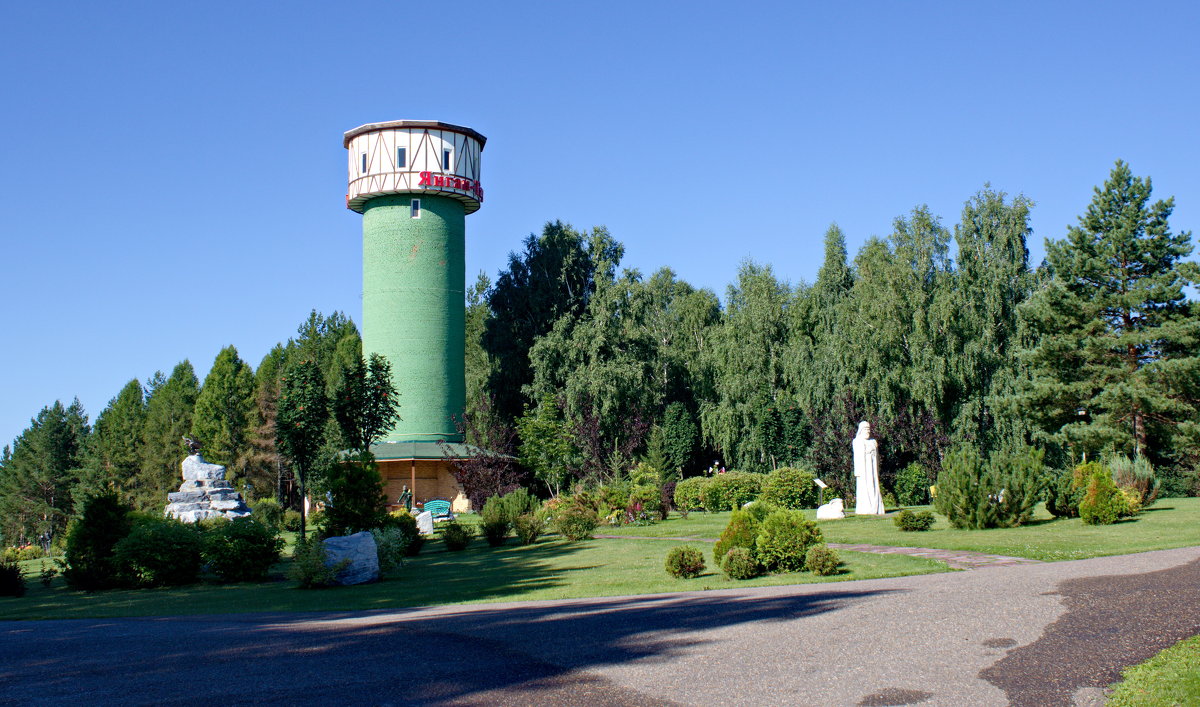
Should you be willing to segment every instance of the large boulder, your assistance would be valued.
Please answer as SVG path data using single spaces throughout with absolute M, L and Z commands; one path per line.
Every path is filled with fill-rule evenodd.
M 326 567 L 335 567 L 348 559 L 348 564 L 336 574 L 335 583 L 342 585 L 352 585 L 375 581 L 379 578 L 380 572 L 377 547 L 373 535 L 369 532 L 364 531 L 347 536 L 336 536 L 323 540 L 326 554 Z

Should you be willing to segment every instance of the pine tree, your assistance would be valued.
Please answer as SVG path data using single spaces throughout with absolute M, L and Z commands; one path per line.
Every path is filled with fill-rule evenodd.
M 181 438 L 191 432 L 194 409 L 199 392 L 199 383 L 190 361 L 184 360 L 175 366 L 169 378 L 164 378 L 161 372 L 157 372 L 148 386 L 139 450 L 139 468 L 132 492 L 132 501 L 137 509 L 150 512 L 161 512 L 167 503 L 167 493 L 178 489 L 180 479 L 180 464 L 186 453 Z
M 1200 377 L 1200 323 L 1185 298 L 1184 288 L 1198 280 L 1197 266 L 1183 260 L 1191 253 L 1190 232 L 1171 233 L 1168 221 L 1174 206 L 1174 198 L 1150 203 L 1151 180 L 1134 177 L 1126 163 L 1119 160 L 1102 188 L 1096 188 L 1092 203 L 1063 240 L 1047 242 L 1047 261 L 1053 277 L 1021 311 L 1040 340 L 1025 355 L 1033 378 L 1022 394 L 1023 409 L 1047 437 L 1070 444 L 1077 453 L 1111 449 L 1124 454 L 1144 454 L 1161 463 L 1182 442 L 1175 437 L 1193 435 L 1200 406 L 1195 383 Z
M 229 345 L 219 352 L 209 373 L 206 377 L 197 397 L 191 433 L 203 446 L 205 458 L 214 463 L 225 465 L 232 473 L 232 478 L 242 480 L 245 465 L 244 456 L 249 450 L 249 440 L 251 429 L 254 388 L 253 373 L 248 365 L 241 360 L 235 347 Z
M 86 493 L 95 494 L 102 490 L 113 490 L 128 498 L 134 494 L 141 458 L 142 433 L 146 415 L 144 389 L 136 378 L 127 383 L 119 393 L 96 418 L 88 445 L 88 450 L 84 476 L 80 482 Z

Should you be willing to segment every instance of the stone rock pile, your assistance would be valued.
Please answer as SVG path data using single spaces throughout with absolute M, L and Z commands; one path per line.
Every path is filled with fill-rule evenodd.
M 225 466 L 205 462 L 200 454 L 193 454 L 181 462 L 183 481 L 179 491 L 168 494 L 169 503 L 164 514 L 188 523 L 192 523 L 211 517 L 223 516 L 232 519 L 248 516 L 252 513 L 240 495 L 225 478 Z

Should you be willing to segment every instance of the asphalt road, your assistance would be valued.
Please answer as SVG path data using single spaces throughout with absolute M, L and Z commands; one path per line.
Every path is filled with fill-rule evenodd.
M 814 705 L 1051 705 L 1095 702 L 1099 687 L 1117 680 L 1120 669 L 1200 631 L 1200 547 L 1124 556 L 858 582 L 547 602 L 525 602 L 348 614 L 250 615 L 0 623 L 0 704 L 359 704 Z

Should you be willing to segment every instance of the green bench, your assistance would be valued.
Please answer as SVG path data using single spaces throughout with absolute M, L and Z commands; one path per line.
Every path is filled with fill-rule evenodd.
M 434 500 L 426 501 L 423 506 L 423 510 L 430 512 L 434 522 L 449 520 L 454 520 L 454 516 L 451 512 L 451 504 L 447 500 L 435 499 Z

